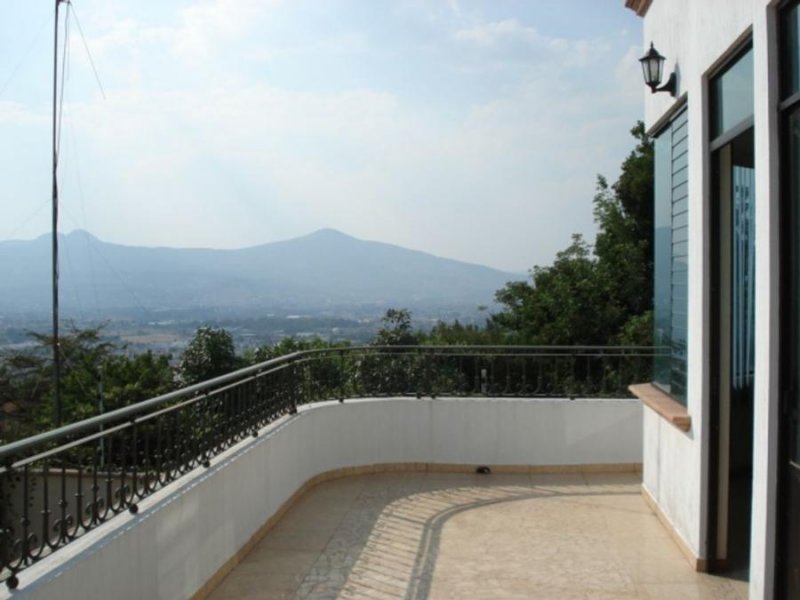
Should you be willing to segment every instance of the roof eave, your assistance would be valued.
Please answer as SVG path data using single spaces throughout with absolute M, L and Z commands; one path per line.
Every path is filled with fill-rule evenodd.
M 652 3 L 653 0 L 625 0 L 625 4 L 626 8 L 629 8 L 635 12 L 638 16 L 643 17 L 645 16 Z

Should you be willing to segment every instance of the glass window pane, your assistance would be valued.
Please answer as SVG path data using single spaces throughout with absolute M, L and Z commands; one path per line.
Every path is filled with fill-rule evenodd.
M 724 72 L 711 81 L 711 136 L 712 140 L 723 134 L 753 115 L 753 99 L 754 95 L 753 72 L 753 55 L 752 48 Z
M 785 11 L 782 15 L 782 34 L 781 38 L 782 46 L 781 56 L 783 61 L 782 88 L 784 98 L 800 91 L 800 6 L 796 5 Z
M 792 228 L 792 242 L 793 246 L 791 295 L 794 307 L 793 311 L 794 318 L 792 344 L 793 361 L 795 365 L 795 387 L 800 373 L 800 305 L 800 229 L 800 110 L 796 110 L 789 116 L 789 165 L 790 179 L 789 186 L 791 209 L 793 219 Z M 795 391 L 793 401 L 793 423 L 791 428 L 794 439 L 792 445 L 793 453 L 792 459 L 800 465 L 800 392 Z
M 740 166 L 736 164 L 738 158 L 734 152 L 732 159 L 732 178 L 733 182 L 732 199 L 732 214 L 731 291 L 731 373 L 734 392 L 740 389 L 751 389 L 754 374 L 755 298 L 755 205 L 754 200 L 755 170 L 748 166 Z

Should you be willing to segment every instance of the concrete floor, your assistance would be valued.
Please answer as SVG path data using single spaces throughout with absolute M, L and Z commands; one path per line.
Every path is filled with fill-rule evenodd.
M 418 473 L 396 473 L 345 478 L 321 484 L 303 496 L 211 595 L 211 600 L 289 599 L 308 600 L 360 598 L 374 600 L 466 599 L 705 599 L 734 600 L 747 598 L 746 583 L 695 573 L 639 494 L 640 478 L 632 474 L 503 474 L 489 475 Z

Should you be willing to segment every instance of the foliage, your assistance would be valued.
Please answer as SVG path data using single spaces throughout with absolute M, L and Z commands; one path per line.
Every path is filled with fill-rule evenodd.
M 53 336 L 31 332 L 35 345 L 22 351 L 10 352 L 0 358 L 0 372 L 5 374 L 5 379 L 0 378 L 0 395 L 3 399 L 4 435 L 16 437 L 49 428 L 55 423 L 54 389 L 52 350 Z M 96 414 L 102 365 L 113 349 L 113 345 L 101 337 L 101 328 L 80 329 L 70 323 L 59 338 L 61 373 L 61 391 L 62 423 L 66 424 Z
M 203 326 L 198 329 L 181 356 L 178 371 L 181 382 L 185 385 L 195 384 L 231 372 L 242 366 L 242 362 L 236 354 L 232 335 L 226 329 Z
M 5 443 L 34 433 L 38 430 L 34 425 L 35 416 L 38 408 L 43 404 L 43 399 L 49 402 L 50 392 L 49 382 L 43 379 L 42 372 L 44 362 L 41 358 L 21 353 L 9 353 L 0 357 L 0 403 L 2 419 L 0 423 L 0 442 Z
M 121 354 L 116 346 L 102 336 L 102 327 L 81 329 L 70 323 L 60 337 L 62 423 L 67 424 L 168 392 L 175 387 L 173 371 L 169 363 L 169 356 L 149 353 L 132 356 Z M 36 333 L 30 333 L 35 345 L 23 351 L 10 352 L 0 356 L 0 405 L 2 409 L 2 441 L 5 442 L 52 428 L 55 422 L 52 350 L 53 336 Z
M 604 282 L 610 299 L 618 305 L 623 314 L 629 317 L 641 315 L 652 308 L 653 257 L 654 157 L 654 143 L 646 136 L 643 123 L 639 122 L 630 132 L 639 141 L 636 147 L 622 164 L 620 178 L 610 189 L 603 177 L 599 178 L 594 212 L 595 220 L 600 226 L 595 245 L 600 280 Z
M 623 346 L 647 346 L 652 344 L 652 333 L 654 329 L 653 316 L 653 311 L 649 310 L 639 315 L 632 317 L 627 321 L 613 341 L 613 344 Z
M 492 317 L 492 322 L 509 333 L 510 339 L 517 343 L 549 345 L 606 345 L 628 340 L 644 345 L 650 344 L 651 334 L 646 330 L 647 312 L 651 309 L 652 293 L 653 168 L 653 145 L 640 122 L 630 131 L 639 143 L 622 164 L 620 178 L 610 187 L 604 177 L 598 177 L 597 193 L 594 199 L 594 217 L 599 229 L 593 248 L 579 235 L 574 235 L 570 246 L 557 254 L 554 264 L 546 267 L 535 266 L 531 272 L 531 282 L 511 282 L 496 293 L 496 300 L 505 308 Z
M 507 335 L 504 329 L 500 327 L 492 320 L 487 320 L 484 326 L 473 324 L 463 324 L 456 320 L 452 323 L 438 322 L 427 335 L 422 335 L 421 343 L 432 345 L 501 345 L 507 342 Z
M 533 286 L 522 283 L 513 283 L 497 293 L 497 301 L 511 308 L 494 316 L 494 322 L 512 332 L 513 341 L 526 344 L 545 345 L 602 344 L 607 337 L 606 327 L 611 318 L 612 307 L 607 304 L 604 290 L 597 285 L 596 277 L 597 263 L 591 256 L 591 249 L 580 236 L 575 235 L 571 246 L 558 253 L 553 265 L 548 267 L 535 267 L 532 272 Z
M 61 376 L 62 423 L 71 423 L 97 414 L 101 394 L 102 366 L 114 349 L 114 345 L 102 338 L 102 327 L 82 329 L 77 328 L 74 324 L 70 324 L 67 334 L 59 337 L 60 353 L 62 363 Z M 45 348 L 52 348 L 53 341 L 51 336 L 33 333 L 32 336 Z M 50 356 L 48 354 L 47 374 L 52 373 Z
M 296 352 L 311 350 L 316 350 L 349 346 L 351 342 L 345 341 L 329 342 L 320 338 L 302 339 L 287 337 L 276 344 L 260 346 L 254 349 L 249 349 L 245 351 L 242 357 L 243 362 L 248 365 L 258 364 L 278 357 Z
M 382 346 L 405 345 L 415 345 L 419 343 L 421 338 L 420 334 L 413 332 L 411 324 L 411 314 L 409 310 L 405 309 L 388 309 L 381 321 L 382 325 L 376 334 L 372 343 L 374 345 Z
M 174 373 L 169 361 L 169 355 L 163 354 L 155 354 L 150 351 L 131 356 L 119 355 L 110 356 L 105 362 L 102 369 L 104 393 L 104 411 L 112 410 L 140 402 L 175 390 L 175 382 Z

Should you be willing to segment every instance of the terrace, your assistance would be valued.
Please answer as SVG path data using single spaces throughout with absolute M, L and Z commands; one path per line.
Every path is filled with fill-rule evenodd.
M 695 573 L 639 493 L 642 444 L 641 405 L 626 393 L 627 383 L 642 379 L 659 348 L 426 347 L 369 347 L 296 353 L 152 400 L 0 448 L 2 499 L 0 554 L 8 597 L 226 598 L 649 597 L 745 598 L 743 587 Z
M 534 598 L 560 600 L 564 598 L 722 598 L 734 600 L 747 598 L 745 584 L 693 572 L 674 543 L 640 496 L 640 479 L 636 473 L 572 473 L 494 474 L 390 473 L 343 478 L 321 484 L 305 495 L 212 593 L 211 600 L 258 598 L 290 599 L 365 598 L 390 600 L 412 598 Z

